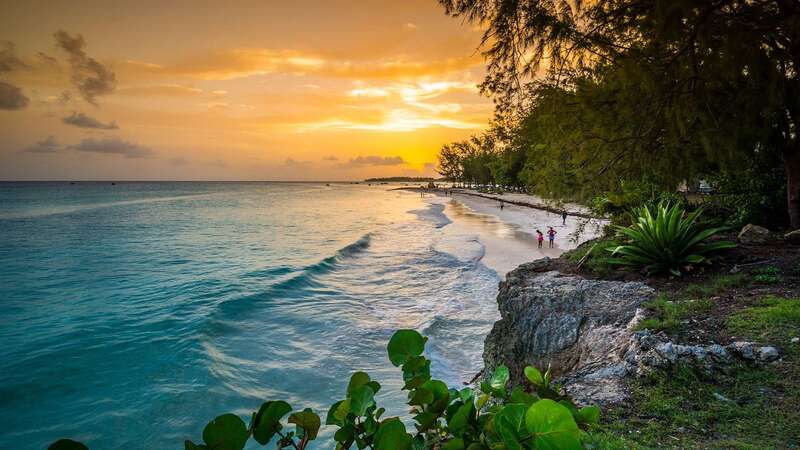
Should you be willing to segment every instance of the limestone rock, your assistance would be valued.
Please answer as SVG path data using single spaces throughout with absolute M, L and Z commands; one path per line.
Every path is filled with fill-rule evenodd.
M 739 242 L 746 244 L 763 244 L 769 241 L 770 237 L 770 233 L 768 229 L 753 224 L 749 224 L 744 226 L 738 235 Z
M 624 387 L 620 382 L 622 373 L 629 371 L 624 358 L 629 348 L 632 331 L 628 328 L 640 306 L 655 294 L 646 284 L 615 281 L 589 280 L 573 276 L 562 276 L 557 272 L 548 270 L 550 260 L 544 259 L 522 265 L 508 274 L 500 286 L 498 304 L 501 317 L 485 340 L 484 359 L 489 372 L 502 363 L 510 369 L 512 384 L 522 383 L 524 366 L 531 365 L 544 369 L 550 366 L 555 376 L 569 376 L 574 384 L 592 388 L 586 394 L 597 402 L 602 398 L 616 399 L 624 394 Z

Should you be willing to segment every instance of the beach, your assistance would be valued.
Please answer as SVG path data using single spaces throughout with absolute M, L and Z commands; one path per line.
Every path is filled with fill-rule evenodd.
M 520 204 L 535 205 L 544 203 L 538 197 L 516 193 L 491 196 L 504 199 L 504 207 L 500 209 L 500 201 L 477 195 L 471 191 L 453 190 L 446 196 L 443 190 L 424 190 L 424 197 L 430 202 L 445 205 L 444 214 L 453 221 L 445 229 L 445 233 L 461 235 L 472 235 L 485 247 L 481 262 L 502 277 L 522 263 L 545 257 L 554 258 L 584 242 L 601 234 L 602 228 L 607 222 L 602 219 L 593 219 L 585 218 L 590 214 L 585 207 L 575 204 L 563 205 L 570 214 L 564 224 L 560 213 Z M 538 248 L 536 237 L 536 229 L 546 234 L 550 226 L 557 232 L 553 248 L 549 248 L 546 236 L 542 249 Z M 519 204 L 508 203 L 512 201 Z

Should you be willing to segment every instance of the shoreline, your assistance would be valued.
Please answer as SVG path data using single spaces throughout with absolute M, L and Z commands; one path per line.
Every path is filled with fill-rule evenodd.
M 556 214 L 560 214 L 566 211 L 567 215 L 587 219 L 604 221 L 609 219 L 593 215 L 585 206 L 575 203 L 565 203 L 563 207 L 559 208 L 546 204 L 543 199 L 535 195 L 519 193 L 491 194 L 480 193 L 471 189 L 457 188 L 448 189 L 444 188 L 432 188 L 432 189 L 416 186 L 402 186 L 391 190 L 402 190 L 415 192 L 432 193 L 436 195 L 443 195 L 444 190 L 454 194 L 472 196 L 523 207 L 545 211 Z
M 546 257 L 554 258 L 601 234 L 603 220 L 589 219 L 574 214 L 563 221 L 560 212 L 532 207 L 526 202 L 509 202 L 504 199 L 504 208 L 500 209 L 498 199 L 456 190 L 446 197 L 443 189 L 431 190 L 401 188 L 402 190 L 432 193 L 437 195 L 425 197 L 428 203 L 440 204 L 444 206 L 443 212 L 451 222 L 445 227 L 445 234 L 467 236 L 475 240 L 483 246 L 484 251 L 479 261 L 496 272 L 501 281 L 507 274 L 522 264 Z M 539 229 L 544 233 L 551 226 L 557 233 L 553 248 L 549 248 L 548 239 L 544 240 L 542 249 L 538 247 L 535 230 Z

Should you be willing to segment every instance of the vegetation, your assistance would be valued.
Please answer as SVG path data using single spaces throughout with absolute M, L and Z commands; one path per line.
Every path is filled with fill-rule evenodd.
M 427 177 L 414 177 L 398 176 L 393 177 L 385 177 L 369 178 L 364 180 L 364 182 L 430 182 L 443 181 L 435 178 Z
M 643 269 L 649 273 L 668 272 L 677 276 L 681 276 L 681 271 L 691 270 L 694 265 L 709 263 L 709 255 L 719 251 L 735 247 L 733 242 L 725 241 L 705 242 L 724 228 L 701 228 L 697 223 L 701 210 L 696 210 L 688 214 L 677 205 L 662 203 L 654 207 L 646 206 L 634 210 L 634 224 L 629 227 L 617 226 L 617 232 L 620 238 L 626 239 L 625 243 L 609 250 L 615 258 L 609 260 L 613 264 Z
M 800 34 L 796 33 L 800 7 L 792 0 L 740 0 L 700 2 L 680 0 L 666 2 L 623 0 L 592 2 L 553 1 L 439 0 L 449 14 L 485 26 L 484 53 L 488 61 L 488 73 L 480 88 L 496 102 L 496 118 L 487 133 L 443 147 L 439 159 L 439 173 L 458 182 L 499 185 L 528 190 L 542 196 L 591 202 L 595 198 L 625 197 L 632 186 L 651 186 L 660 193 L 674 193 L 682 185 L 691 188 L 706 179 L 714 190 L 709 210 L 733 226 L 749 221 L 765 225 L 800 227 L 800 105 Z
M 800 442 L 800 432 L 796 425 L 800 419 L 800 345 L 791 343 L 791 338 L 797 337 L 800 326 L 800 299 L 768 297 L 757 304 L 734 312 L 725 321 L 726 331 L 747 340 L 782 344 L 782 361 L 774 365 L 759 367 L 740 366 L 726 375 L 718 375 L 713 380 L 684 367 L 670 373 L 655 372 L 643 378 L 632 381 L 633 401 L 630 409 L 619 407 L 607 412 L 608 421 L 592 437 L 595 446 L 608 449 L 655 448 L 699 448 L 772 449 L 795 448 Z M 709 293 L 719 293 L 719 289 L 747 283 L 747 276 L 723 277 L 701 286 Z M 657 305 L 667 304 L 665 297 Z M 681 311 L 683 307 L 678 305 L 674 310 Z
M 405 450 L 416 449 L 467 450 L 580 449 L 582 440 L 588 439 L 587 429 L 599 420 L 600 410 L 594 406 L 579 408 L 551 382 L 549 369 L 544 375 L 534 367 L 526 367 L 525 375 L 531 386 L 532 394 L 520 387 L 508 391 L 509 371 L 502 365 L 476 390 L 466 388 L 459 390 L 449 388 L 441 381 L 430 378 L 430 360 L 422 356 L 427 338 L 412 330 L 399 330 L 392 337 L 387 346 L 389 359 L 394 366 L 401 367 L 416 432 L 409 433 L 404 422 L 399 417 L 381 418 L 386 410 L 377 405 L 375 398 L 382 386 L 363 372 L 356 372 L 351 376 L 344 399 L 333 404 L 327 414 L 325 424 L 336 427 L 334 435 L 337 449 L 366 448 L 377 450 Z M 185 450 L 242 450 L 251 438 L 263 446 L 275 441 L 277 448 L 305 449 L 316 438 L 321 427 L 320 417 L 310 409 L 296 411 L 285 401 L 266 401 L 251 417 L 248 425 L 236 414 L 224 414 L 211 421 L 202 432 L 202 445 L 186 440 Z M 63 439 L 52 444 L 48 450 L 87 450 L 84 445 L 74 441 Z M 293 431 L 286 431 L 290 424 L 295 426 Z

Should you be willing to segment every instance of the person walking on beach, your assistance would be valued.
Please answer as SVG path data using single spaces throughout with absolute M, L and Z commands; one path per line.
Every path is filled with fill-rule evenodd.
M 549 227 L 549 229 L 547 232 L 548 237 L 549 241 L 549 248 L 553 248 L 554 247 L 554 243 L 555 235 L 558 233 L 552 228 L 554 227 Z
M 538 229 L 536 231 L 537 235 L 538 247 L 539 249 L 543 248 L 543 244 L 544 236 L 542 232 Z
M 504 204 L 501 200 L 500 205 L 501 212 L 504 208 Z
M 562 225 L 566 225 L 567 213 L 565 210 L 562 213 Z

